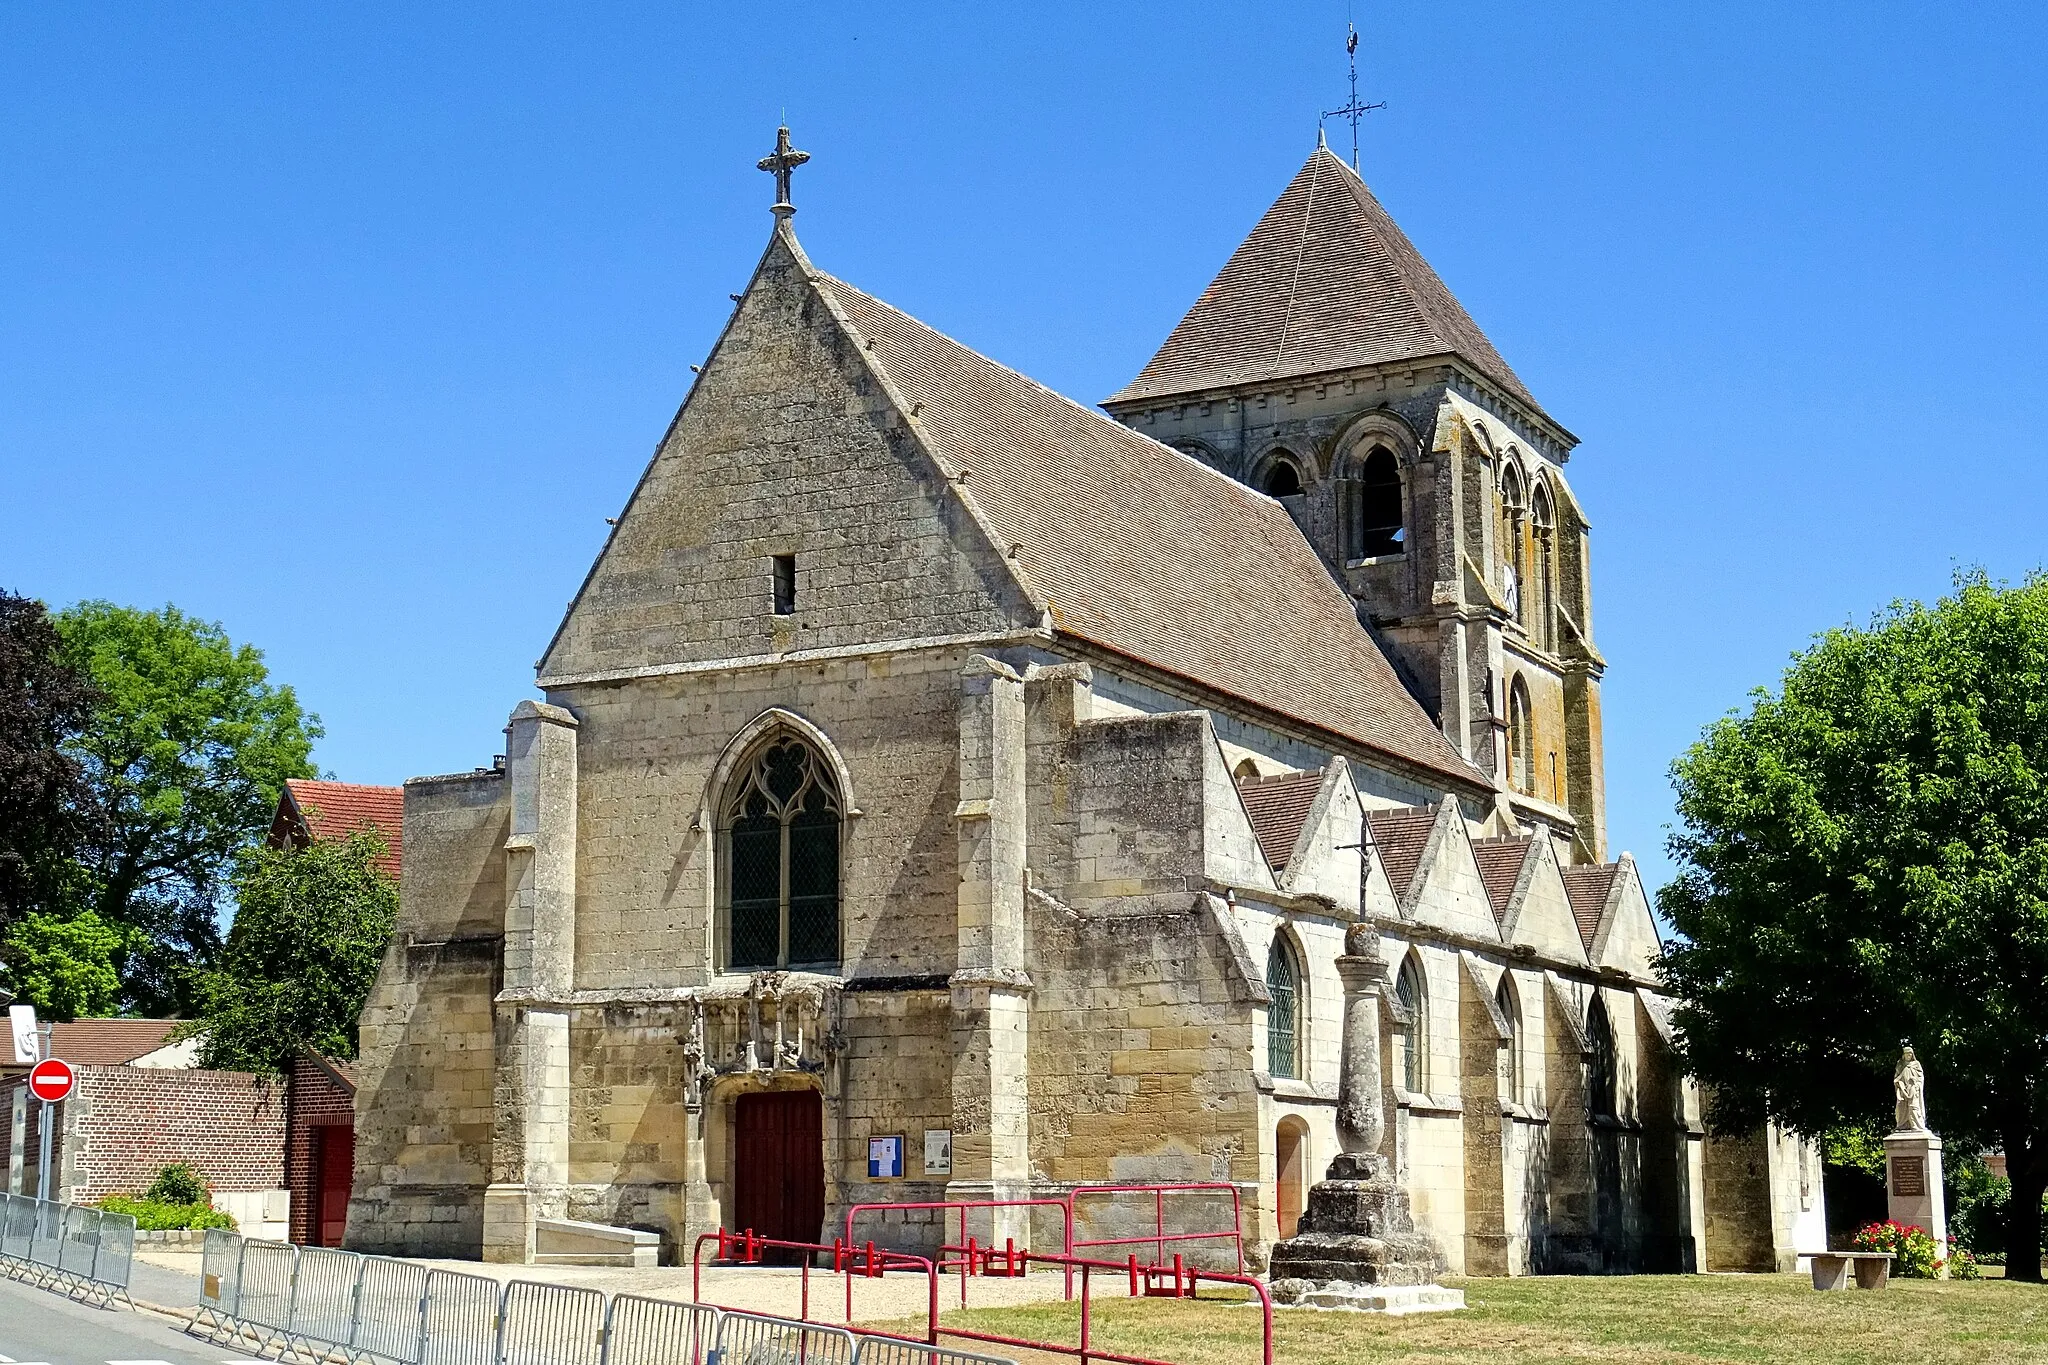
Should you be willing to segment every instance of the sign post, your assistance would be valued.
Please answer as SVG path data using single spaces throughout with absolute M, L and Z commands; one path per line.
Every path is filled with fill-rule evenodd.
M 50 1201 L 53 1116 L 54 1106 L 71 1095 L 76 1081 L 76 1073 L 68 1063 L 56 1058 L 48 1058 L 37 1063 L 30 1071 L 28 1081 L 29 1093 L 42 1103 L 39 1120 L 40 1140 L 37 1197 L 40 1201 Z

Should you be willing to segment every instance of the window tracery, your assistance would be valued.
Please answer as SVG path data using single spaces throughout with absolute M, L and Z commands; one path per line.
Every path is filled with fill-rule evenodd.
M 1301 1071 L 1301 973 L 1298 961 L 1284 932 L 1276 932 L 1269 953 L 1266 982 L 1271 1001 L 1268 1011 L 1268 1074 L 1277 1078 L 1299 1078 Z
M 1407 1019 L 1400 1024 L 1398 1035 L 1402 1042 L 1401 1072 L 1403 1088 L 1412 1094 L 1426 1093 L 1427 1072 L 1425 1052 L 1427 1044 L 1426 999 L 1423 978 L 1415 955 L 1412 950 L 1403 960 L 1395 980 L 1395 999 L 1406 1011 Z
M 764 745 L 733 781 L 722 811 L 721 829 L 726 873 L 723 903 L 728 970 L 747 971 L 791 967 L 835 968 L 840 959 L 840 834 L 845 809 L 831 766 L 813 747 L 792 735 L 781 735 Z

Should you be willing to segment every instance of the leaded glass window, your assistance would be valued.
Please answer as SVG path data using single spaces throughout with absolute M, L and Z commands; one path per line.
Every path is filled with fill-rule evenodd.
M 1273 1077 L 1294 1078 L 1299 1076 L 1299 1030 L 1300 974 L 1295 957 L 1284 936 L 1276 932 L 1269 955 L 1266 982 L 1271 1000 L 1268 1012 L 1268 1073 Z
M 735 971 L 838 964 L 840 954 L 839 921 L 841 797 L 829 763 L 808 745 L 788 737 L 763 748 L 735 781 L 724 810 L 727 889 L 728 968 Z
M 1403 1045 L 1402 1069 L 1404 1090 L 1419 1094 L 1425 1092 L 1424 1050 L 1425 1046 L 1425 1002 L 1421 975 L 1415 958 L 1412 953 L 1402 961 L 1395 983 L 1396 1000 L 1407 1013 L 1407 1021 L 1400 1026 Z
M 1586 1028 L 1589 1051 L 1588 1072 L 1588 1105 L 1590 1113 L 1597 1116 L 1612 1117 L 1617 1113 L 1615 1043 L 1607 1012 L 1600 998 L 1596 994 L 1587 1009 Z

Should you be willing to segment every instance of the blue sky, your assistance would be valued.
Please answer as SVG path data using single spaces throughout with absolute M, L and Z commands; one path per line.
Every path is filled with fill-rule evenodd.
M 769 180 L 754 169 L 784 111 L 813 162 L 798 174 L 799 230 L 815 261 L 991 355 L 1085 401 L 1108 395 L 1140 366 L 1313 146 L 1317 112 L 1344 100 L 1343 4 L 418 6 L 311 4 L 0 7 L 0 584 L 48 599 L 179 605 L 258 645 L 327 725 L 316 760 L 343 779 L 384 782 L 488 762 L 539 653 L 711 342 L 768 233 Z M 1364 126 L 1365 177 L 1549 410 L 1584 439 L 1568 471 L 1594 522 L 1595 634 L 1610 662 L 1605 697 L 1611 839 L 1662 880 L 1669 759 L 1818 630 L 1945 587 L 1958 563 L 2016 578 L 2048 560 L 2041 409 L 2048 341 L 2039 7 L 1470 5 L 1451 11 L 1360 4 L 1365 92 L 1389 105 Z

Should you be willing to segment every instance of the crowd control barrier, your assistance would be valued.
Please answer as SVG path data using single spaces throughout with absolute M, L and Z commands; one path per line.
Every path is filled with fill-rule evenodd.
M 801 1361 L 808 1365 L 1014 1365 L 1011 1361 L 798 1320 L 598 1290 L 521 1280 L 507 1282 L 383 1257 L 257 1240 L 209 1229 L 203 1246 L 199 1301 L 192 1330 L 219 1344 L 254 1355 L 415 1365 L 732 1365 L 758 1361 Z
M 0 1265 L 9 1277 L 36 1284 L 103 1307 L 127 1299 L 137 1224 L 132 1216 L 56 1201 L 45 1201 L 21 1195 L 3 1194 L 0 1206 Z

